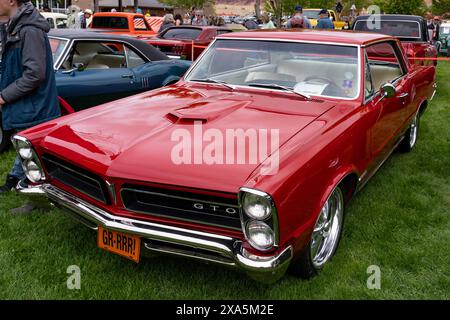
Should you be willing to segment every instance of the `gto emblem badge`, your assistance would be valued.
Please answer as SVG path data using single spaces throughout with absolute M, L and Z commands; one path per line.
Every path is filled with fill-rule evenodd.
M 221 206 L 210 204 L 194 203 L 193 207 L 198 210 L 203 210 L 217 212 L 225 211 L 227 213 L 232 215 L 237 213 L 237 210 L 233 208 L 228 207 L 226 208 L 221 207 Z

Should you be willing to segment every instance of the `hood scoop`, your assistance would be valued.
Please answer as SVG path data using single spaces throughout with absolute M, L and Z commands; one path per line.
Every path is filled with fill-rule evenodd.
M 174 124 L 193 124 L 197 122 L 207 123 L 226 116 L 229 114 L 247 106 L 250 103 L 246 101 L 224 100 L 217 101 L 205 101 L 195 102 L 185 107 L 167 113 L 165 117 Z

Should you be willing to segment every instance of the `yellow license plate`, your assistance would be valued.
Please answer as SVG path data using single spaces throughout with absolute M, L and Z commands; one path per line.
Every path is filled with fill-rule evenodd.
M 102 228 L 100 225 L 98 228 L 98 247 L 100 248 L 119 255 L 139 263 L 140 251 L 141 239 L 140 237 L 109 230 Z

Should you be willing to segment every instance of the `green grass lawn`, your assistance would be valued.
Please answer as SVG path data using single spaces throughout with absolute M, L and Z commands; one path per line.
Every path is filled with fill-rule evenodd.
M 239 273 L 216 265 L 208 265 L 189 260 L 164 256 L 143 260 L 138 264 L 96 248 L 96 234 L 56 210 L 40 210 L 30 215 L 10 215 L 8 210 L 26 202 L 26 198 L 16 194 L 0 196 L 0 299 L 374 299 L 450 299 L 450 62 L 441 62 L 439 69 L 439 89 L 434 101 L 422 118 L 419 139 L 415 149 L 409 154 L 394 153 L 363 190 L 348 205 L 343 238 L 336 256 L 317 278 L 307 282 L 289 275 L 273 285 L 268 286 L 256 283 Z M 81 290 L 69 290 L 66 285 L 67 269 L 71 264 L 81 267 Z M 381 290 L 369 290 L 366 285 L 369 265 L 378 265 L 381 270 Z M 2 180 L 11 165 L 14 153 L 0 154 L 0 172 Z

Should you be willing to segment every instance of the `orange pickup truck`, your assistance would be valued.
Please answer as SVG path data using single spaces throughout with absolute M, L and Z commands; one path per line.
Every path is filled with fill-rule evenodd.
M 98 31 L 104 33 L 126 34 L 138 37 L 143 36 L 152 36 L 156 35 L 158 30 L 152 29 L 152 26 L 143 14 L 122 12 L 100 12 L 94 14 L 90 28 L 94 31 Z

